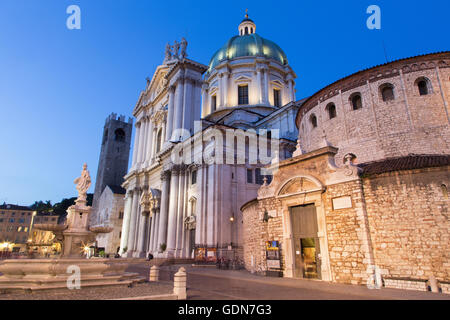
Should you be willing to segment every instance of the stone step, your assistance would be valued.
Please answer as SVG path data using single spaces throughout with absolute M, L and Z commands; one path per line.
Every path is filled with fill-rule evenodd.
M 21 291 L 37 291 L 57 289 L 67 289 L 67 277 L 53 277 L 44 279 L 40 278 L 14 279 L 0 279 L 0 292 Z M 80 282 L 80 286 L 83 288 L 89 287 L 114 286 L 128 286 L 134 283 L 144 282 L 146 280 L 135 273 L 128 273 L 123 275 L 107 276 L 100 277 L 94 276 L 81 277 Z

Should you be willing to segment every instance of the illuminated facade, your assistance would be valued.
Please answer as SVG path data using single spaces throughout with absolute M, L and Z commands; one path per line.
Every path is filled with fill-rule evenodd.
M 9 204 L 4 203 L 3 205 L 0 205 L 0 244 L 2 244 L 2 248 L 0 250 L 12 252 L 24 252 L 26 249 L 26 245 L 29 238 L 30 230 L 32 223 L 33 215 L 33 211 L 28 207 Z
M 289 65 L 285 54 L 276 44 L 257 35 L 255 23 L 246 16 L 239 26 L 239 33 L 228 41 L 226 45 L 214 54 L 208 66 L 187 58 L 185 38 L 171 46 L 167 44 L 164 63 L 157 67 L 156 71 L 141 94 L 133 112 L 136 129 L 132 165 L 123 185 L 126 190 L 125 205 L 120 248 L 123 256 L 143 257 L 150 253 L 157 257 L 177 258 L 182 259 L 195 257 L 213 261 L 221 256 L 242 257 L 243 250 L 241 205 L 256 197 L 258 188 L 265 182 L 261 172 L 262 163 L 250 163 L 247 144 L 241 148 L 226 140 L 225 135 L 228 130 L 277 130 L 272 139 L 279 138 L 280 146 L 279 153 L 269 153 L 270 158 L 288 159 L 295 149 L 298 132 L 295 126 L 295 117 L 300 103 L 295 102 L 295 74 Z M 190 136 L 204 150 L 215 148 L 223 139 L 223 150 L 231 151 L 234 158 L 244 155 L 245 163 L 211 163 L 206 160 L 205 152 L 193 152 L 202 159 L 193 163 L 176 163 L 171 157 L 179 147 L 191 144 Z

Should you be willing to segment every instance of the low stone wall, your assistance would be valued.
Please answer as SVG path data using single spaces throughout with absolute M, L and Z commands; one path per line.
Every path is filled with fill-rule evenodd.
M 401 278 L 384 278 L 384 285 L 386 288 L 390 288 L 407 290 L 424 291 L 428 291 L 426 281 L 422 280 Z

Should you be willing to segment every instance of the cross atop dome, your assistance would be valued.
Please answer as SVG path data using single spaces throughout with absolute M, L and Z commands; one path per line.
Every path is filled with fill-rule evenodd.
M 245 17 L 240 24 L 238 28 L 239 30 L 239 35 L 242 36 L 253 34 L 256 32 L 256 26 L 254 22 L 250 19 L 249 18 L 248 13 L 248 9 L 246 9 L 246 12 Z

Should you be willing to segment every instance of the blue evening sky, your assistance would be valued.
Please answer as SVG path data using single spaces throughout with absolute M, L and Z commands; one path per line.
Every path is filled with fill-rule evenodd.
M 112 112 L 129 116 L 145 83 L 145 78 L 152 75 L 155 69 L 163 60 L 165 44 L 186 37 L 189 43 L 188 50 L 189 58 L 208 65 L 210 57 L 235 33 L 247 7 L 257 26 L 257 33 L 277 43 L 285 52 L 298 77 L 296 85 L 298 99 L 308 96 L 332 82 L 357 71 L 386 62 L 383 47 L 383 41 L 390 60 L 450 49 L 449 24 L 450 0 L 406 1 L 357 0 L 353 1 L 226 1 L 74 0 L 0 0 L 0 109 L 1 113 L 0 136 L 0 202 L 29 205 L 36 200 L 51 200 L 56 203 L 63 198 L 76 196 L 73 180 L 80 175 L 83 163 L 87 161 L 93 180 L 95 179 L 105 118 Z M 81 7 L 81 30 L 67 30 L 66 25 L 66 9 L 71 3 Z M 381 30 L 368 30 L 366 8 L 373 4 L 380 5 L 382 12 Z

